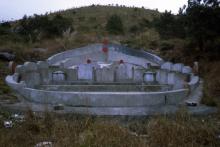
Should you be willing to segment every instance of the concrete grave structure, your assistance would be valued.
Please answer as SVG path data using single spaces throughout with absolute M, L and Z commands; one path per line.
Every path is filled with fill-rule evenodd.
M 32 62 L 25 62 L 24 65 L 16 65 L 15 74 L 6 76 L 6 81 L 9 86 L 27 100 L 34 103 L 57 105 L 61 104 L 73 108 L 73 112 L 78 113 L 77 108 L 87 109 L 82 114 L 107 115 L 128 115 L 129 111 L 124 111 L 125 108 L 135 110 L 130 113 L 138 115 L 145 114 L 152 114 L 154 111 L 150 109 L 156 109 L 165 106 L 176 106 L 183 105 L 190 100 L 199 104 L 199 102 L 195 95 L 199 87 L 201 87 L 200 78 L 192 73 L 192 68 L 179 63 L 166 62 L 158 56 L 148 52 L 136 50 L 119 45 L 112 44 L 106 45 L 104 50 L 103 48 L 103 44 L 93 44 L 88 46 L 70 50 L 56 54 L 47 59 L 47 61 L 40 61 L 36 63 Z M 143 108 L 149 110 L 145 112 L 141 111 L 134 111 L 139 108 Z M 102 111 L 104 109 L 107 111 Z

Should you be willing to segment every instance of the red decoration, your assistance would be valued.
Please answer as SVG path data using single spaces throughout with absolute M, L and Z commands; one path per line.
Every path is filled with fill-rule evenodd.
M 122 64 L 125 62 L 122 60 L 120 60 L 119 63 Z
M 106 53 L 108 52 L 108 48 L 107 47 L 103 47 L 102 50 L 105 54 Z
M 91 62 L 91 60 L 89 59 L 87 59 L 87 64 L 90 64 Z

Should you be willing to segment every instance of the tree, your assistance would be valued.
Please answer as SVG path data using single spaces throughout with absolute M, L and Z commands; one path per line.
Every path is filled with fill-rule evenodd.
M 219 29 L 220 23 L 220 13 L 219 0 L 188 0 L 188 7 L 185 8 L 185 10 L 184 14 L 186 17 L 187 34 L 189 38 L 190 38 L 194 45 L 200 49 L 200 51 L 212 51 L 217 50 L 215 49 L 219 47 L 216 43 L 216 39 L 217 41 L 220 35 L 220 27 Z M 216 44 L 216 45 L 213 46 L 213 44 Z M 209 45 L 212 44 L 211 46 Z
M 180 38 L 184 38 L 185 36 L 185 32 L 184 23 L 181 21 L 183 20 L 181 16 L 182 15 L 176 16 L 171 13 L 171 11 L 165 11 L 159 18 L 155 18 L 153 21 L 151 26 L 155 27 L 157 29 L 160 34 L 162 38 L 173 38 L 175 37 Z
M 113 15 L 108 19 L 106 27 L 107 31 L 112 34 L 123 34 L 124 32 L 124 28 L 121 18 L 117 15 L 115 14 Z
M 0 35 L 5 35 L 10 34 L 11 30 L 11 24 L 8 22 L 4 22 L 0 23 Z
M 74 30 L 73 29 L 71 20 L 62 16 L 58 14 L 51 18 L 48 17 L 48 15 L 39 15 L 35 14 L 35 15 L 31 17 L 27 17 L 26 15 L 20 20 L 18 29 L 18 33 L 28 40 L 35 41 L 39 35 L 40 33 L 43 37 L 52 38 L 58 36 L 62 36 L 62 33 L 68 29 Z

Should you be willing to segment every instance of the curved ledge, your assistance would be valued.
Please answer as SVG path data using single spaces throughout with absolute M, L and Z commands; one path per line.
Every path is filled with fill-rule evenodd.
M 31 101 L 39 103 L 58 104 L 60 103 L 71 106 L 75 106 L 98 107 L 126 107 L 147 106 L 151 106 L 172 105 L 176 105 L 183 101 L 187 96 L 188 90 L 186 89 L 182 89 L 170 91 L 160 92 L 71 92 L 55 91 L 51 91 L 41 90 L 30 88 L 25 88 L 24 84 L 17 83 L 13 80 L 12 76 L 7 76 L 6 78 L 7 84 L 15 90 L 22 94 L 25 98 Z

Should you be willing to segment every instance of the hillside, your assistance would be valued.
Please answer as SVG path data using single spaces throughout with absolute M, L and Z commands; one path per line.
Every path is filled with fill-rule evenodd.
M 161 14 L 157 11 L 140 8 L 114 7 L 110 6 L 91 6 L 89 7 L 85 7 L 63 11 L 58 12 L 41 16 L 37 15 L 30 17 L 25 17 L 21 20 L 15 21 L 17 22 L 12 22 L 8 29 L 10 30 L 4 34 L 0 35 L 0 49 L 4 49 L 7 48 L 11 49 L 18 48 L 27 49 L 37 47 L 47 48 L 53 50 L 65 48 L 66 49 L 84 45 L 89 43 L 98 42 L 102 42 L 104 37 L 109 37 L 110 42 L 123 43 L 130 43 L 136 47 L 143 47 L 148 48 L 151 41 L 159 41 L 159 35 L 157 31 L 146 26 L 146 23 L 151 21 Z M 37 23 L 41 23 L 45 28 L 49 23 L 43 23 L 45 16 L 51 19 L 57 15 L 61 16 L 69 22 L 68 27 L 72 27 L 70 31 L 64 31 L 58 35 L 44 36 L 42 31 L 39 31 L 41 27 L 37 27 L 31 30 L 34 31 L 29 33 L 23 32 L 18 32 L 22 27 L 24 25 L 29 28 Z M 123 33 L 115 35 L 109 34 L 106 30 L 106 26 L 108 18 L 114 14 L 120 17 L 123 23 Z M 31 19 L 33 23 L 30 24 Z M 60 27 L 58 23 L 58 27 Z

